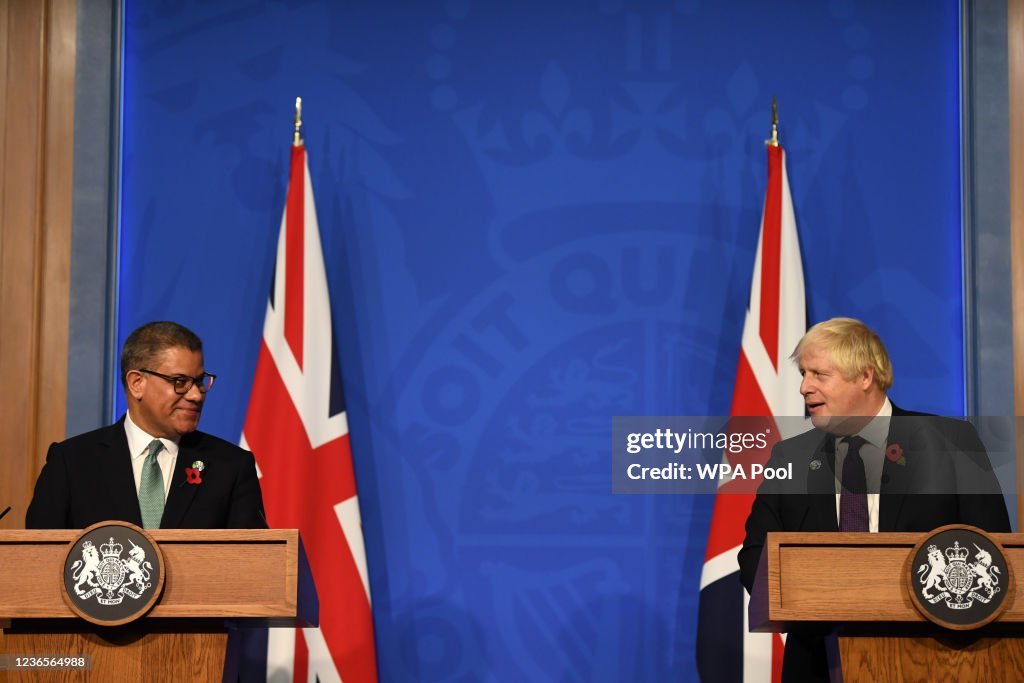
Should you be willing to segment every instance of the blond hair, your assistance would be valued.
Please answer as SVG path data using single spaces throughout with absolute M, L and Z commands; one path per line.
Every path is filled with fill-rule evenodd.
M 797 345 L 790 358 L 798 363 L 805 350 L 811 346 L 815 346 L 827 352 L 833 364 L 843 377 L 849 380 L 869 368 L 873 370 L 875 383 L 884 393 L 893 385 L 893 372 L 890 359 L 884 345 L 876 333 L 856 319 L 840 317 L 818 323 L 809 329 Z

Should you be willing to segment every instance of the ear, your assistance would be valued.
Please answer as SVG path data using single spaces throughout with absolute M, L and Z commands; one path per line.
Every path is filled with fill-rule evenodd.
M 863 370 L 859 380 L 860 385 L 863 391 L 867 391 L 875 384 L 875 377 L 874 368 L 868 367 Z
M 145 374 L 136 370 L 131 370 L 126 375 L 126 392 L 129 397 L 133 398 L 137 401 L 141 400 L 146 379 Z

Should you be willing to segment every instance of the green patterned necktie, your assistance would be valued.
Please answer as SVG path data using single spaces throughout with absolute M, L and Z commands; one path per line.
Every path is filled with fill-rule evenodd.
M 144 529 L 159 529 L 164 507 L 164 485 L 162 473 L 157 460 L 157 454 L 163 447 L 162 441 L 154 440 L 147 447 L 148 453 L 143 463 L 139 491 L 139 501 Z

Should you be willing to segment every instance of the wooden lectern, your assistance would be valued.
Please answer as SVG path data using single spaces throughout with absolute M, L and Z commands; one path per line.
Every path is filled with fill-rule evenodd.
M 948 630 L 926 620 L 915 607 L 905 586 L 908 560 L 913 547 L 930 533 L 768 533 L 748 611 L 751 631 L 785 631 L 798 626 L 835 626 L 840 667 L 833 667 L 833 678 L 839 673 L 844 681 L 1024 681 L 1024 600 L 1016 601 L 1016 593 L 1006 596 L 1008 603 L 997 620 L 977 630 Z M 1024 534 L 991 534 L 1004 547 L 1008 564 L 1017 580 L 1024 578 Z
M 319 617 L 316 594 L 296 530 L 154 530 L 149 533 L 163 551 L 165 578 L 162 595 L 145 617 L 120 627 L 98 627 L 76 616 L 62 598 L 62 571 L 69 544 L 82 533 L 74 530 L 13 530 L 0 533 L 0 654 L 65 656 L 91 654 L 91 671 L 0 670 L 0 682 L 30 680 L 91 681 L 221 681 L 227 662 L 229 672 L 238 664 L 227 657 L 228 631 L 225 620 L 239 619 L 252 625 L 315 626 Z

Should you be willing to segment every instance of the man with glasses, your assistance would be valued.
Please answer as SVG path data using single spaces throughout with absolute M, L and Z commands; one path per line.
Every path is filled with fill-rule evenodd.
M 128 405 L 127 414 L 115 424 L 51 445 L 26 516 L 26 528 L 80 529 L 104 520 L 123 520 L 148 528 L 266 528 L 262 498 L 252 454 L 230 443 L 197 430 L 202 408 L 216 376 L 205 371 L 201 340 L 190 330 L 174 322 L 151 322 L 130 333 L 121 352 L 121 377 Z

